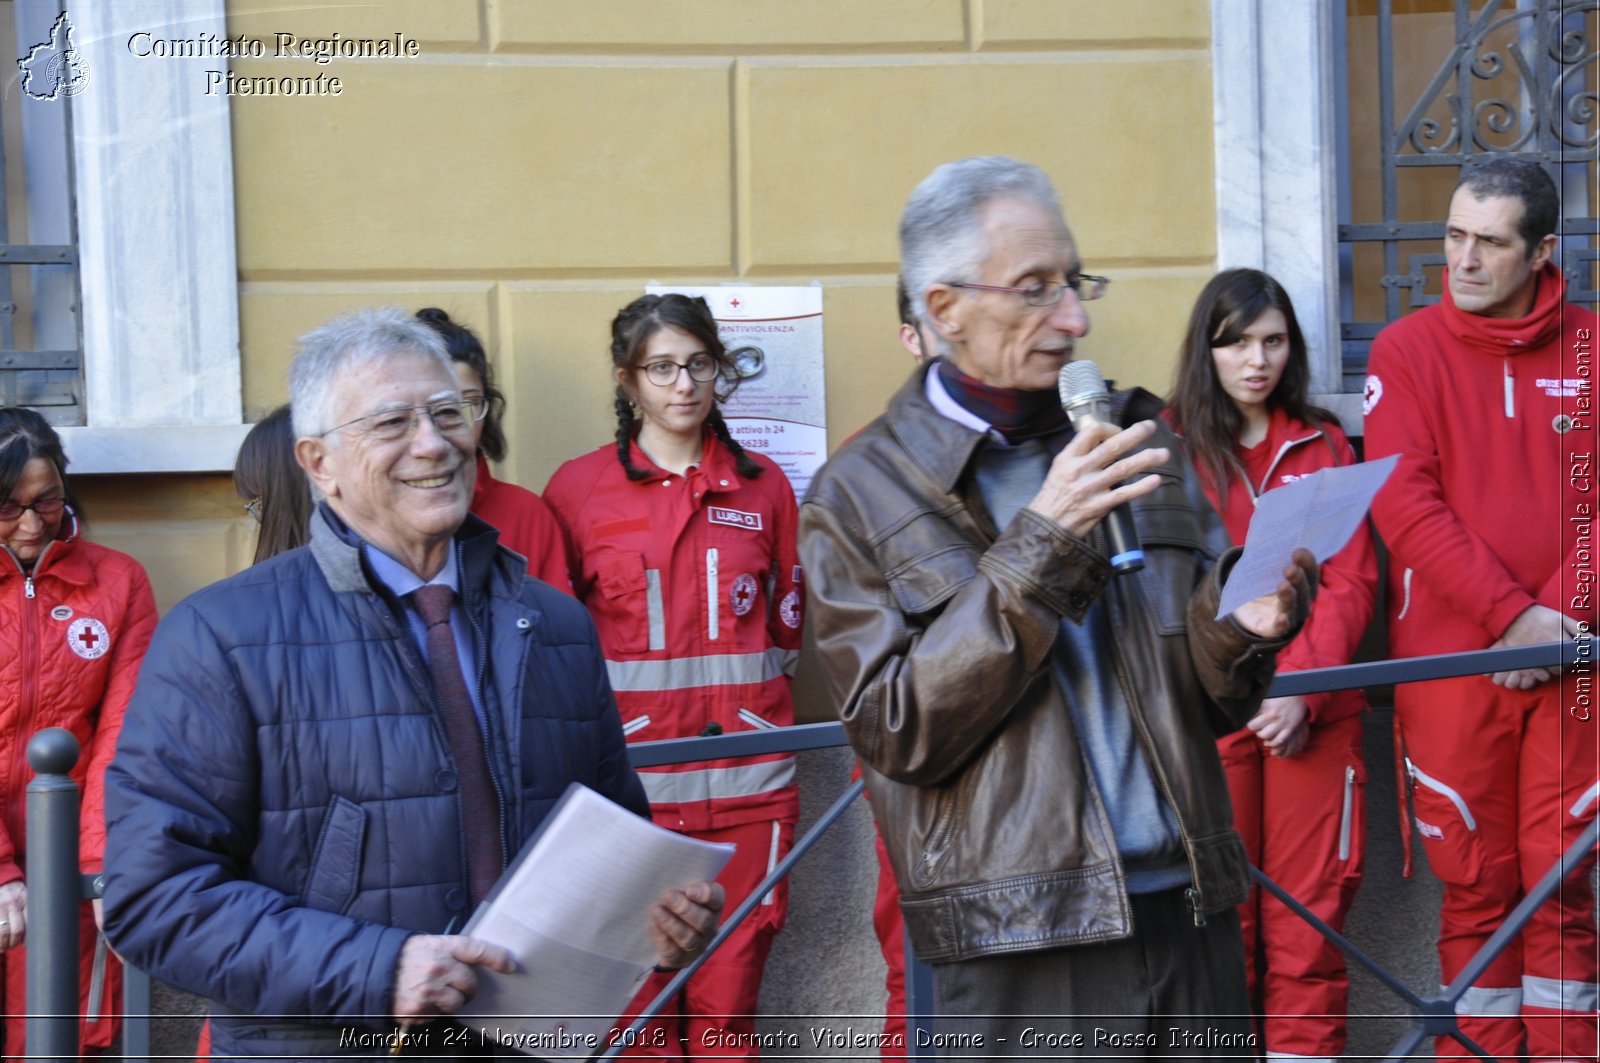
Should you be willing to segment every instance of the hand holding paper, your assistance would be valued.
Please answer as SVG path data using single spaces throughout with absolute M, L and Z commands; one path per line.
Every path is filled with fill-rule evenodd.
M 715 935 L 725 899 L 724 887 L 714 882 L 698 881 L 683 888 L 664 891 L 659 901 L 651 910 L 649 931 L 652 943 L 656 949 L 658 966 L 675 969 L 686 965 L 699 955 Z
M 406 940 L 399 957 L 393 987 L 393 1013 L 397 1022 L 407 1023 L 453 1013 L 462 1007 L 477 989 L 478 977 L 475 968 L 480 965 L 507 975 L 515 972 L 515 964 L 506 949 L 475 938 L 449 935 L 415 935 Z
M 1301 626 L 1309 614 L 1319 583 L 1319 566 L 1309 550 L 1295 547 L 1289 563 L 1282 572 L 1282 579 L 1272 592 L 1247 601 L 1232 612 L 1235 620 L 1250 633 L 1265 639 L 1281 638 Z
M 1235 564 L 1222 591 L 1217 620 L 1234 613 L 1239 623 L 1260 636 L 1273 637 L 1291 629 L 1272 625 L 1275 610 L 1266 603 L 1282 598 L 1280 582 L 1289 578 L 1289 567 L 1299 567 L 1295 549 L 1303 547 L 1316 564 L 1327 560 L 1344 547 L 1364 519 L 1375 496 L 1399 462 L 1397 454 L 1378 461 L 1324 469 L 1260 496 L 1247 536 L 1244 552 Z
M 699 954 L 714 934 L 723 899 L 722 888 L 711 882 L 732 854 L 732 846 L 704 842 L 666 831 L 574 782 L 468 924 L 465 933 L 504 949 L 516 963 L 513 974 L 482 966 L 475 969 L 477 990 L 456 1012 L 484 1044 L 501 1044 L 546 1058 L 589 1058 L 608 1048 L 607 1033 L 655 964 L 681 966 Z

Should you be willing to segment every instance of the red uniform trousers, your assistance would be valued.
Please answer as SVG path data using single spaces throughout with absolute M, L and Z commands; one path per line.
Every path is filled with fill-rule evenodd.
M 899 908 L 899 891 L 882 837 L 874 828 L 874 834 L 878 868 L 878 885 L 874 902 L 873 923 L 886 965 L 885 986 L 887 994 L 880 1059 L 885 1063 L 902 1063 L 907 1057 L 907 1036 L 905 974 L 905 946 L 903 918 Z
M 1291 758 L 1272 757 L 1248 729 L 1218 740 L 1218 750 L 1227 775 L 1236 823 L 1251 862 L 1330 926 L 1341 931 L 1361 877 L 1363 864 L 1365 771 L 1361 748 L 1363 718 L 1359 714 L 1312 727 L 1305 750 Z M 1332 1059 L 1345 1048 L 1348 987 L 1346 966 L 1340 950 L 1276 898 L 1254 886 L 1249 899 L 1239 907 L 1250 991 L 1267 1051 L 1275 1057 Z
M 1433 873 L 1444 882 L 1439 949 L 1443 981 L 1448 984 L 1595 816 L 1596 781 L 1600 774 L 1600 720 L 1591 704 L 1583 721 L 1568 713 L 1576 697 L 1571 676 L 1524 692 L 1495 687 L 1487 677 L 1473 676 L 1402 686 L 1396 693 L 1397 723 L 1408 759 L 1413 813 Z M 1591 853 L 1467 992 L 1457 1008 L 1461 1029 L 1497 1058 L 1514 1060 L 1524 1048 L 1529 1061 L 1596 1059 L 1597 953 L 1594 900 L 1590 884 Z M 1467 1056 L 1465 1048 L 1441 1038 L 1437 1050 L 1440 1058 Z
M 93 1024 L 80 1020 L 90 1011 L 89 993 L 97 933 L 90 903 L 81 904 L 79 935 L 80 968 L 79 1037 L 80 1055 L 95 1055 L 111 1044 L 119 1024 L 118 1019 L 122 1006 L 121 964 L 114 954 L 107 952 L 104 986 L 96 1010 L 99 1017 Z M 0 966 L 3 970 L 5 1017 L 0 1036 L 0 1053 L 7 1059 L 25 1058 L 26 1002 L 26 945 L 0 953 Z
M 682 993 L 642 1030 L 637 1043 L 624 1054 L 629 1057 L 759 1060 L 761 1054 L 754 1038 L 761 980 L 774 937 L 784 924 L 788 903 L 788 881 L 785 877 L 686 984 Z M 718 878 L 726 891 L 725 917 L 746 900 L 793 846 L 794 824 L 778 821 L 761 821 L 719 830 L 685 832 L 704 841 L 735 844 L 735 853 Z M 624 1026 L 662 991 L 674 975 L 657 971 L 648 978 L 619 1025 Z

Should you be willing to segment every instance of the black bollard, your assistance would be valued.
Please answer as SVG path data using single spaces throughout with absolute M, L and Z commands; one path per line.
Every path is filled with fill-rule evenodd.
M 70 1059 L 78 1054 L 79 996 L 79 906 L 82 893 L 79 869 L 79 790 L 69 774 L 79 758 L 80 746 L 70 731 L 50 727 L 34 735 L 27 748 L 28 759 L 36 774 L 27 789 L 26 932 L 26 970 L 27 986 L 26 1053 L 31 1060 Z

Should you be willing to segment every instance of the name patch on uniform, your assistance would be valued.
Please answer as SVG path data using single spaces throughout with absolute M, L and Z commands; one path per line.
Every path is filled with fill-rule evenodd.
M 763 531 L 762 516 L 758 513 L 751 513 L 723 507 L 708 507 L 707 518 L 709 523 L 731 526 L 753 531 Z
M 1587 387 L 1587 382 L 1579 378 L 1537 378 L 1535 382 L 1536 386 L 1543 390 L 1546 395 L 1552 397 L 1572 397 L 1583 393 Z

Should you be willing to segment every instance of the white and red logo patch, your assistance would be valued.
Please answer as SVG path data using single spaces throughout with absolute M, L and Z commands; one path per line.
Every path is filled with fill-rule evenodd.
M 707 518 L 709 523 L 736 527 L 752 531 L 763 531 L 762 515 L 729 508 L 712 506 L 707 509 Z
M 67 631 L 67 642 L 72 651 L 82 658 L 91 660 L 101 657 L 109 651 L 111 643 L 109 631 L 105 624 L 93 617 L 80 617 L 70 624 Z
M 800 595 L 798 590 L 791 589 L 782 599 L 779 604 L 779 612 L 780 618 L 785 625 L 792 629 L 798 629 L 801 623 L 800 606 Z
M 1383 396 L 1383 386 L 1380 378 L 1375 375 L 1368 375 L 1365 380 L 1363 399 L 1363 416 L 1370 415 Z
M 759 586 L 754 576 L 748 573 L 740 573 L 732 583 L 729 594 L 733 612 L 737 616 L 743 616 L 750 612 L 758 596 Z
M 1414 821 L 1418 830 L 1424 837 L 1436 840 L 1443 840 L 1445 836 L 1444 831 L 1439 827 L 1435 825 L 1414 817 Z

